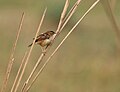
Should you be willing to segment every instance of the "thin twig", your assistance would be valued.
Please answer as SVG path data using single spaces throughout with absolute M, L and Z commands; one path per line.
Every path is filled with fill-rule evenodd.
M 25 15 L 23 11 L 21 19 L 18 30 L 16 37 L 15 43 L 14 43 L 11 54 L 8 65 L 5 77 L 4 78 L 3 84 L 1 90 L 1 92 L 5 92 L 9 78 L 10 74 L 11 74 L 11 70 L 14 62 L 14 55 L 16 47 L 19 37 L 21 30 L 24 18 Z
M 64 6 L 63 11 L 61 14 L 60 20 L 57 28 L 56 33 L 58 33 L 60 29 L 64 19 L 69 5 L 69 0 L 66 0 L 66 2 Z
M 60 30 L 62 25 L 65 18 L 66 13 L 69 6 L 69 0 L 66 0 L 63 10 L 61 14 L 61 15 L 58 26 L 56 30 L 56 34 L 54 35 L 53 36 L 51 44 L 52 43 L 53 43 L 55 39 L 59 33 Z M 49 45 L 47 49 L 46 48 L 45 53 L 48 51 L 52 44 L 51 45 Z
M 20 76 L 20 78 L 18 79 L 19 75 L 20 75 L 20 72 L 24 64 L 24 62 L 27 55 L 27 51 L 25 53 L 23 57 L 21 64 L 17 73 L 16 77 L 13 84 L 12 89 L 11 89 L 11 92 L 13 92 L 14 89 L 14 92 L 16 92 L 18 88 L 19 85 L 22 78 L 22 76 Z M 17 82 L 17 80 L 19 81 Z M 21 74 L 21 75 L 23 75 Z M 17 86 L 15 87 L 15 86 Z M 16 83 L 17 83 L 17 84 Z M 15 88 L 15 89 L 14 88 Z
M 42 53 L 34 67 L 32 71 L 27 79 L 25 83 L 26 85 L 27 86 L 30 80 L 35 72 L 35 71 L 39 65 L 42 61 L 43 57 L 43 56 L 46 54 Z
M 35 43 L 36 38 L 39 32 L 44 19 L 47 9 L 48 8 L 46 8 L 43 13 L 42 17 L 38 26 L 37 33 L 36 31 L 35 40 L 34 38 L 33 43 L 28 54 L 28 56 L 26 60 L 25 65 L 23 69 L 23 73 L 24 72 L 27 64 L 32 51 L 33 47 Z M 25 88 L 28 83 L 28 81 L 26 81 L 23 86 L 21 91 L 23 92 Z
M 78 0 L 74 5 L 74 7 L 72 7 L 70 11 L 67 16 L 66 15 L 65 21 L 60 30 L 60 32 L 61 32 L 70 19 L 75 12 L 77 8 L 81 1 L 82 0 Z
M 76 1 L 75 3 L 69 11 L 65 17 L 63 21 L 63 24 L 69 16 L 70 14 L 73 10 L 76 5 Z
M 26 85 L 26 87 L 28 83 L 32 77 L 37 68 L 46 54 L 47 50 L 48 52 L 48 47 L 45 51 L 45 53 L 42 53 L 39 58 L 33 69 L 28 78 L 24 85 Z M 69 0 L 66 0 L 66 1 L 63 11 L 61 15 L 60 21 L 56 32 L 58 32 L 59 31 L 62 24 L 62 22 L 64 18 L 69 5 Z M 25 88 L 24 87 L 24 89 L 25 89 Z
M 49 57 L 41 68 L 38 72 L 36 76 L 34 78 L 31 83 L 28 87 L 26 91 L 27 92 L 28 92 L 28 91 L 31 87 L 35 81 L 41 73 L 48 63 L 53 56 L 58 50 L 64 42 L 74 30 L 78 25 L 85 17 L 99 2 L 101 0 L 97 0 L 85 13 L 73 27 L 69 32 L 58 46 L 54 51 Z

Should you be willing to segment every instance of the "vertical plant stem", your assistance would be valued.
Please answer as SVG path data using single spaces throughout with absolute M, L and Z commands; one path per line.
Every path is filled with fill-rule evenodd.
M 19 80 L 18 78 L 20 74 L 20 72 L 23 66 L 25 59 L 27 55 L 27 51 L 26 51 L 21 63 L 21 64 L 18 71 L 15 79 L 12 87 L 11 92 L 13 92 L 13 89 L 14 91 L 15 92 L 16 92 L 20 83 L 20 82 L 22 78 L 22 76 L 20 76 Z M 18 82 L 16 81 L 18 80 Z M 21 75 L 22 75 L 22 74 L 21 73 Z M 17 85 L 16 83 L 17 82 Z M 16 86 L 17 87 L 15 87 L 15 86 Z M 14 89 L 15 88 L 15 91 Z
M 21 30 L 24 18 L 25 15 L 23 11 L 21 19 L 18 30 L 16 37 L 15 43 L 14 43 L 10 57 L 7 69 L 3 82 L 2 89 L 1 87 L 1 92 L 5 92 L 9 78 L 10 74 L 11 74 L 11 70 L 14 62 L 14 55 L 16 47 L 19 37 Z
M 60 29 L 64 19 L 69 5 L 69 0 L 66 0 L 66 1 L 65 5 L 61 14 L 60 20 L 57 28 L 56 33 L 58 33 Z
M 24 73 L 26 67 L 30 56 L 35 42 L 37 36 L 39 32 L 44 19 L 47 9 L 48 8 L 45 9 L 39 24 L 38 27 L 35 37 L 35 40 L 34 38 L 33 43 L 31 47 L 26 60 L 25 65 L 23 68 L 23 71 L 22 72 Z M 29 81 L 26 81 L 23 86 L 21 91 L 24 92 L 26 86 L 28 82 Z
M 58 46 L 49 57 L 41 68 L 36 75 L 29 86 L 28 86 L 26 91 L 24 92 L 28 92 L 28 89 L 29 91 L 31 87 L 41 73 L 46 66 L 49 62 L 50 60 L 53 56 L 58 50 L 64 42 L 74 30 L 78 25 L 85 17 L 99 2 L 101 0 L 97 0 L 85 13 L 78 21 L 69 32 L 61 42 Z
M 60 32 L 61 32 L 67 23 L 75 12 L 77 8 L 81 1 L 82 0 L 78 0 L 74 5 L 74 7 L 72 7 L 70 11 L 67 16 L 66 15 L 65 21 L 62 26 L 60 30 Z
M 46 54 L 42 53 L 39 58 L 32 71 L 26 81 L 25 84 L 27 86 L 35 71 L 41 62 L 43 58 L 43 56 Z
M 24 91 L 23 89 L 22 92 L 26 91 L 25 90 L 25 86 L 27 86 L 28 83 L 32 77 L 35 71 L 42 60 L 46 54 L 47 50 L 48 52 L 48 47 L 45 51 L 45 53 L 42 53 L 39 58 L 31 73 L 24 85 L 24 87 L 23 85 L 24 89 L 23 87 Z M 58 25 L 58 27 L 56 31 L 56 33 L 59 31 L 62 24 L 62 22 L 66 14 L 66 12 L 68 8 L 69 4 L 69 0 L 66 0 L 65 5 L 63 9 L 63 11 L 61 15 L 60 21 Z M 55 34 L 55 36 L 56 36 L 56 35 Z
M 27 80 L 24 84 L 22 90 L 22 92 L 26 91 L 25 90 L 25 88 L 33 75 L 38 66 L 46 54 L 47 50 L 48 52 L 48 47 L 45 51 L 45 53 L 42 53 L 36 64 L 31 73 Z M 56 32 L 57 33 L 58 33 L 62 24 L 62 22 L 66 14 L 66 12 L 68 8 L 69 4 L 69 0 L 66 0 L 65 7 L 64 5 L 63 12 L 61 14 L 60 22 L 59 22 Z M 53 40 L 56 36 L 56 33 L 55 35 L 53 38 Z

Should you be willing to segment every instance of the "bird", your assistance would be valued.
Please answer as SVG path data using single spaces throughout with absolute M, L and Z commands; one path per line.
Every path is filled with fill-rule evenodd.
M 36 37 L 35 43 L 40 45 L 41 47 L 42 51 L 44 51 L 42 48 L 45 47 L 46 48 L 51 44 L 52 38 L 55 33 L 54 31 L 48 31 L 44 33 L 42 33 Z M 27 47 L 31 47 L 33 43 L 32 43 Z M 35 39 L 34 37 L 33 39 Z

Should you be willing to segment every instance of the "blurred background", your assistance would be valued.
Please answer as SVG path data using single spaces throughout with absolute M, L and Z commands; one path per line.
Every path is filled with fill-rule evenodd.
M 86 92 L 120 92 L 120 61 L 119 63 L 120 58 L 117 53 L 116 36 L 114 29 L 107 16 L 100 2 L 85 18 L 74 31 L 65 42 L 59 50 L 55 55 L 32 87 L 30 92 Z M 22 29 L 20 36 L 15 53 L 15 61 L 10 78 L 8 85 L 7 91 L 9 92 L 23 56 L 26 50 L 27 50 L 27 46 L 31 43 L 34 36 L 40 19 L 46 6 L 48 8 L 45 19 L 40 32 L 44 32 L 50 30 L 56 30 L 60 16 L 62 10 L 65 2 L 65 0 L 0 0 L 0 89 L 2 84 L 5 73 L 13 44 L 15 40 L 16 35 L 20 20 L 22 12 L 25 11 L 25 17 Z M 78 8 L 76 12 L 71 19 L 60 35 L 56 40 L 53 46 L 49 52 L 48 56 L 60 42 L 67 33 L 74 25 L 77 21 L 93 3 L 96 0 L 82 0 L 82 1 Z M 25 81 L 32 69 L 35 64 L 41 53 L 40 46 L 36 45 L 34 48 L 25 73 L 24 78 L 21 83 Z M 114 13 L 116 17 L 117 22 L 120 23 L 120 0 L 116 0 L 116 3 L 114 4 L 115 0 L 111 0 L 114 8 Z M 70 8 L 77 0 L 70 0 Z

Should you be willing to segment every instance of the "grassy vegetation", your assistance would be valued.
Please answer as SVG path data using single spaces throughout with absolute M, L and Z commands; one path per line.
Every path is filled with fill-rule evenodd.
M 117 54 L 116 37 L 116 33 L 115 35 L 114 29 L 105 13 L 105 12 L 101 4 L 98 4 L 96 8 L 90 13 L 86 17 L 65 42 L 57 53 L 52 59 L 52 61 L 37 80 L 30 91 L 31 92 L 40 92 L 38 91 L 45 92 L 120 92 L 120 66 L 119 68 L 120 63 L 119 61 L 120 59 Z M 12 45 L 15 39 L 16 31 L 18 27 L 22 11 L 26 12 L 25 20 L 24 21 L 22 31 L 20 36 L 20 40 L 18 41 L 17 48 L 15 52 L 15 61 L 14 66 L 11 73 L 9 85 L 12 84 L 17 72 L 17 70 L 20 64 L 21 59 L 27 47 L 32 40 L 34 36 L 36 28 L 45 6 L 49 8 L 44 22 L 42 28 L 42 32 L 49 30 L 55 30 L 57 26 L 58 22 L 65 0 L 51 0 L 45 1 L 39 0 L 33 1 L 35 0 L 23 1 L 25 0 L 18 1 L 14 0 L 8 1 L 10 0 L 0 0 L 0 38 L 0 57 L 1 61 L 0 66 L 0 88 L 1 88 L 2 83 L 8 62 Z M 54 49 L 61 40 L 66 33 L 75 23 L 78 19 L 87 9 L 95 0 L 87 1 L 83 0 L 76 12 L 61 34 L 57 39 L 52 49 Z M 35 46 L 31 57 L 26 70 L 22 84 L 26 80 L 26 76 L 28 76 L 41 52 L 40 46 Z M 117 16 L 117 20 L 120 20 L 120 15 L 119 11 L 120 5 L 120 1 L 118 0 L 115 6 L 115 15 Z M 77 0 L 71 0 L 71 5 Z M 6 90 L 9 92 L 11 85 Z M 55 3 L 60 3 L 58 4 Z

